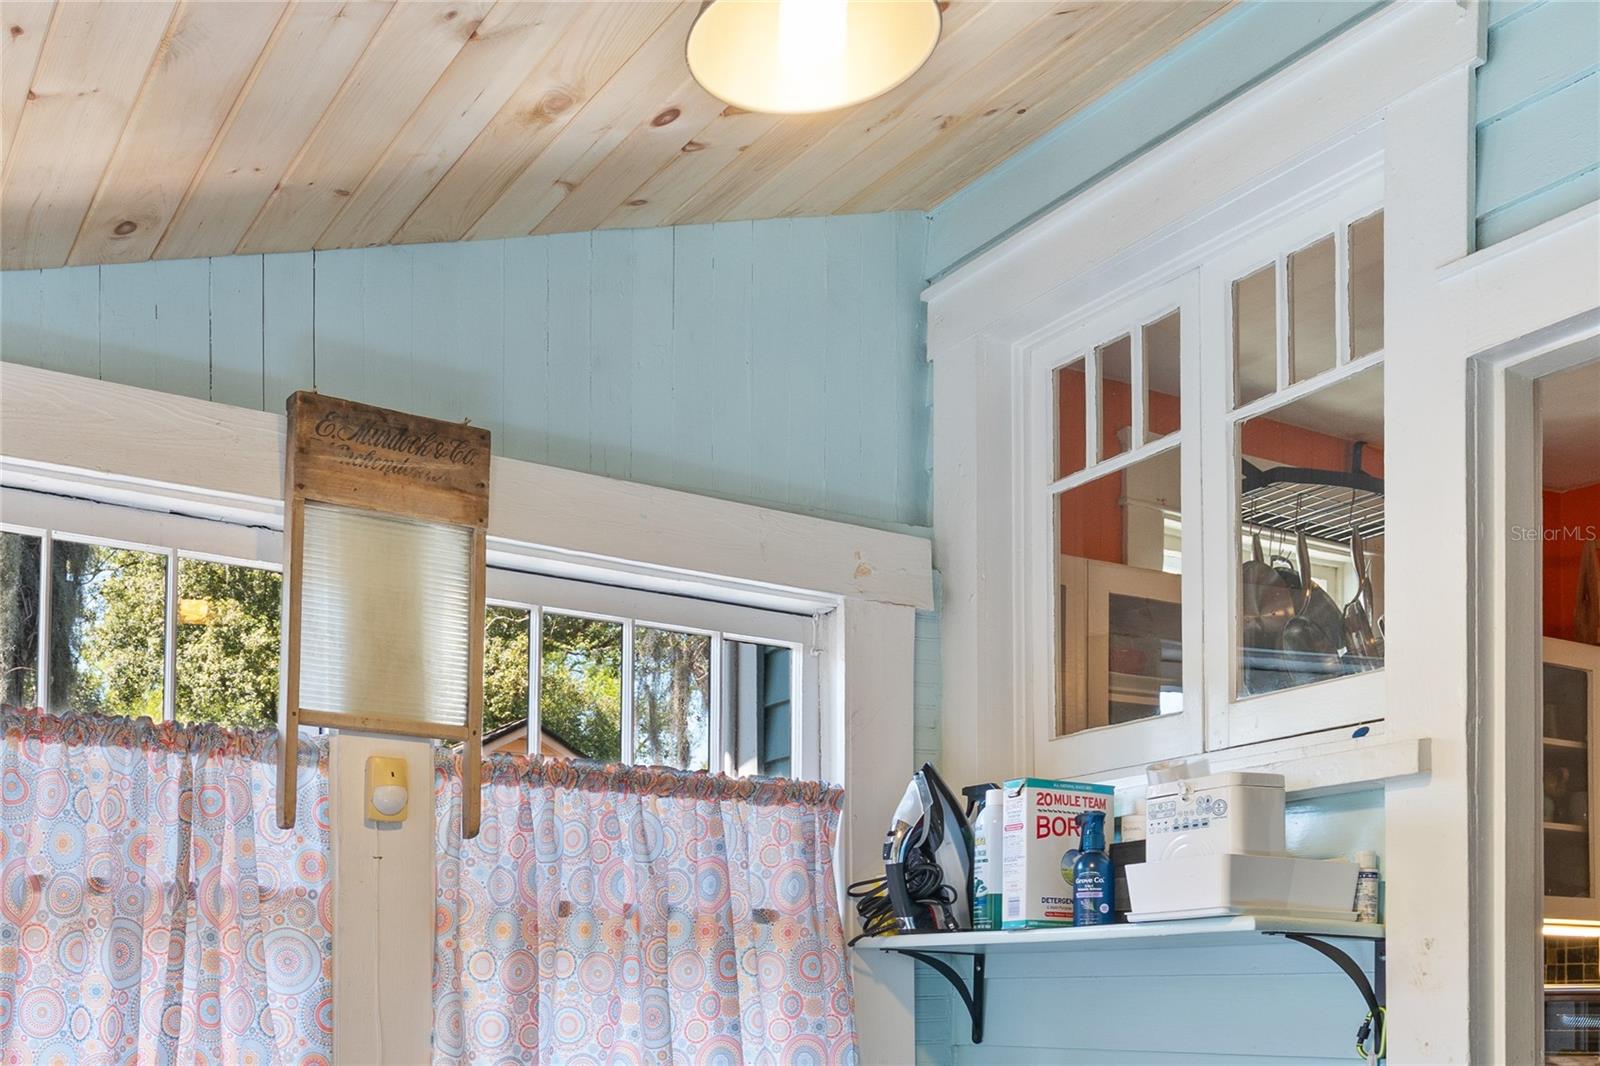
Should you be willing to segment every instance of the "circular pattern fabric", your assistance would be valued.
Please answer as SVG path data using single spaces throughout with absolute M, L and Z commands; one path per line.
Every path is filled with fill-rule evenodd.
M 265 944 L 267 981 L 273 986 L 290 996 L 309 991 L 317 982 L 321 974 L 321 956 L 315 941 L 307 934 L 296 928 L 279 928 L 267 933 Z
M 486 761 L 483 824 L 496 830 L 469 841 L 459 836 L 460 792 L 454 757 L 441 752 L 436 763 L 435 830 L 439 858 L 434 961 L 435 1059 L 456 1063 L 549 1061 L 567 1064 L 647 1062 L 744 1063 L 746 1048 L 761 1048 L 764 1062 L 853 1064 L 857 1061 L 849 977 L 836 901 L 818 887 L 833 884 L 831 857 L 842 794 L 814 783 L 742 780 L 644 767 L 611 767 L 560 760 L 495 755 Z
M 0 991 L 0 1027 L 8 1060 L 114 1066 L 150 1054 L 164 1039 L 188 1061 L 213 1066 L 237 1063 L 326 1064 L 331 1054 L 331 910 L 320 904 L 328 899 L 327 742 L 306 740 L 298 747 L 300 824 L 287 831 L 275 826 L 276 737 L 272 731 L 253 733 L 84 714 L 55 715 L 0 707 L 0 798 L 6 815 L 0 828 L 0 952 L 8 961 L 8 987 Z

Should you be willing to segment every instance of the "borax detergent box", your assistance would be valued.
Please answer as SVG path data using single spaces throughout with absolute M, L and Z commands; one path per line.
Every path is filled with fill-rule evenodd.
M 1073 866 L 1078 856 L 1080 833 L 1075 817 L 1089 811 L 1103 811 L 1110 825 L 1114 787 L 1105 785 L 1032 778 L 1022 778 L 1005 782 L 1003 806 L 1003 904 L 1002 929 L 1071 925 L 1073 904 Z

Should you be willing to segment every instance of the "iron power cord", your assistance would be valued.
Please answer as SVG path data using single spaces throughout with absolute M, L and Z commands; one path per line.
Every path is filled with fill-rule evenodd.
M 900 922 L 887 893 L 887 877 L 878 877 L 854 882 L 847 887 L 847 895 L 855 901 L 863 931 L 849 941 L 850 946 L 867 937 L 891 935 L 901 931 Z M 914 904 L 926 906 L 951 906 L 958 900 L 956 889 L 944 882 L 942 869 L 936 862 L 914 858 L 905 865 L 907 892 Z

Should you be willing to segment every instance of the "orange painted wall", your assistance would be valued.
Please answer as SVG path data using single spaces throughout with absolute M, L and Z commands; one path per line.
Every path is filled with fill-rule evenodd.
M 1057 540 L 1063 554 L 1105 562 L 1124 563 L 1123 515 L 1119 504 L 1123 491 L 1123 478 L 1120 473 L 1097 479 L 1060 495 Z M 1251 419 L 1241 430 L 1244 454 L 1276 463 L 1339 470 L 1348 467 L 1350 441 L 1266 418 Z M 1083 432 L 1068 432 L 1069 427 L 1083 427 L 1085 416 L 1084 374 L 1081 368 L 1058 372 L 1059 474 L 1074 473 L 1084 466 Z M 1151 391 L 1149 417 L 1152 427 L 1179 427 L 1179 397 Z M 1124 382 L 1104 382 L 1105 410 L 1127 412 L 1132 388 Z M 1111 456 L 1118 451 L 1117 432 L 1127 426 L 1126 418 L 1108 419 L 1103 426 L 1102 455 Z M 1362 469 L 1374 476 L 1383 477 L 1383 454 L 1381 448 L 1364 448 Z
M 1575 636 L 1573 624 L 1579 563 L 1584 539 L 1600 537 L 1600 483 L 1563 492 L 1545 491 L 1543 495 L 1543 596 L 1544 632 L 1546 636 L 1570 640 Z

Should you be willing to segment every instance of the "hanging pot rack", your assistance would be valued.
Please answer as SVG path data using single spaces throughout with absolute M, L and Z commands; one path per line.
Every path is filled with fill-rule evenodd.
M 1285 466 L 1262 468 L 1244 460 L 1239 513 L 1244 528 L 1278 531 L 1289 535 L 1302 530 L 1307 537 L 1347 543 L 1352 529 L 1359 529 L 1364 540 L 1382 537 L 1384 530 L 1384 481 L 1365 472 L 1361 466 L 1365 442 L 1356 442 L 1351 446 L 1349 467 L 1345 470 Z

